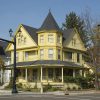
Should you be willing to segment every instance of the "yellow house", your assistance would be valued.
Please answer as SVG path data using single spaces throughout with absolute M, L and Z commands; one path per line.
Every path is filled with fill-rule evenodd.
M 50 83 L 48 84 L 55 85 L 61 85 L 61 87 L 64 83 L 64 78 L 67 76 L 71 76 L 75 77 L 79 75 L 83 76 L 85 77 L 86 75 L 85 70 L 86 72 L 86 68 L 84 66 L 84 57 L 86 50 L 82 41 L 76 29 L 61 30 L 55 20 L 51 13 L 50 11 L 40 28 L 38 29 L 25 25 L 22 24 L 20 25 L 15 33 L 17 45 L 16 47 L 17 55 L 16 53 L 17 67 L 17 73 L 18 71 L 17 80 L 18 82 L 27 83 L 27 82 L 33 84 L 36 82 L 38 83 L 38 87 L 41 82 L 44 85 Z M 10 67 L 12 66 L 13 68 L 13 55 L 14 49 L 12 44 L 8 44 L 6 51 L 9 51 L 11 54 L 11 63 Z

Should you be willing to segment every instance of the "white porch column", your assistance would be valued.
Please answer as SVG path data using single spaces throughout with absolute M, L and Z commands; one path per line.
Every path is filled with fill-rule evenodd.
M 40 90 L 41 94 L 43 93 L 43 89 L 42 78 L 42 65 L 41 68 L 41 92 Z
M 27 77 L 27 67 L 25 70 L 25 80 L 27 81 L 28 80 Z
M 82 76 L 82 70 L 80 70 L 80 76 Z
M 64 82 L 63 75 L 63 66 L 62 69 L 62 84 Z
M 86 74 L 85 69 L 83 73 L 84 77 L 86 77 Z
M 42 65 L 41 67 L 41 83 L 42 81 Z
M 73 76 L 75 79 L 75 69 L 73 69 Z

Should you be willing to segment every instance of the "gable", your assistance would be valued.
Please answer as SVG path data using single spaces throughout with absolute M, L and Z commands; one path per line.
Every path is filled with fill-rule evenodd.
M 37 46 L 37 44 L 30 35 L 25 28 L 24 28 L 21 24 L 15 33 L 16 37 L 16 48 L 19 49 L 29 48 L 32 47 Z M 9 43 L 6 49 L 7 51 L 12 50 L 13 50 L 13 44 L 11 44 Z M 19 31 L 20 29 L 20 33 Z M 13 39 L 12 38 L 12 40 L 13 40 Z
M 83 42 L 82 41 L 80 37 L 78 32 L 74 29 L 73 28 L 73 32 L 72 30 L 69 34 L 69 36 L 67 36 L 66 41 L 65 39 L 64 47 L 71 48 L 71 49 L 75 49 L 79 50 L 86 51 L 86 49 Z M 68 33 L 66 34 L 68 35 Z

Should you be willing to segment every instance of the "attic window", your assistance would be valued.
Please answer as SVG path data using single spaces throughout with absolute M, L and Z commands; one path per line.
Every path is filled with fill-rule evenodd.
M 26 44 L 26 37 L 24 37 L 24 44 Z
M 76 39 L 74 37 L 72 40 L 72 46 L 75 46 L 76 44 Z

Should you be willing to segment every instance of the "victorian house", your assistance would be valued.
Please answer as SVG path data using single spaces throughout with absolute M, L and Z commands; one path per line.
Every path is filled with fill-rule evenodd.
M 84 67 L 84 62 L 85 64 L 84 58 L 86 50 L 86 49 L 79 35 L 79 34 L 75 28 L 66 30 L 61 30 L 55 20 L 50 11 L 40 28 L 37 29 L 30 26 L 24 25 L 23 24 L 19 25 L 19 26 L 15 33 L 17 44 L 16 48 L 17 54 L 16 53 L 17 67 L 17 82 L 22 83 L 24 84 L 29 83 L 33 86 L 36 81 L 38 85 L 38 88 L 40 85 L 38 84 L 42 83 L 44 85 L 48 84 L 48 83 L 52 85 L 57 85 L 62 86 L 64 83 L 64 79 L 67 75 L 68 76 L 76 77 L 80 75 L 81 76 L 86 77 L 87 68 Z M 6 49 L 6 51 L 10 52 L 11 56 L 11 64 L 7 67 L 12 70 L 13 66 L 13 54 L 14 50 L 13 45 L 9 43 Z

